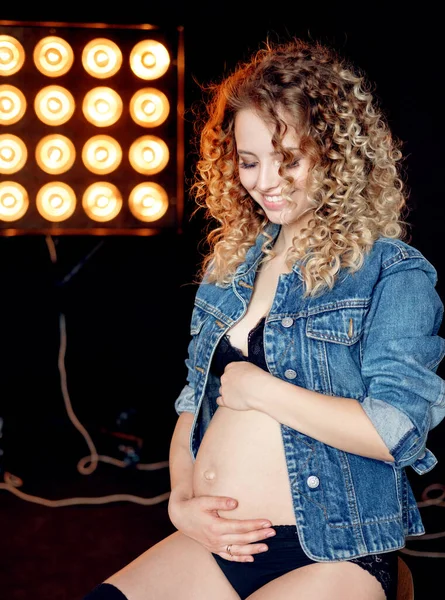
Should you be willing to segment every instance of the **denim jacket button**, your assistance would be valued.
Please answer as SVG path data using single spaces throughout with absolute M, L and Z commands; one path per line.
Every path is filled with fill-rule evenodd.
M 307 482 L 308 487 L 313 489 L 318 487 L 320 482 L 318 477 L 314 475 L 308 477 Z
M 292 326 L 294 321 L 291 317 L 286 317 L 282 319 L 281 323 L 283 327 L 288 328 Z
M 295 379 L 297 375 L 296 371 L 292 369 L 287 369 L 284 374 L 287 379 Z

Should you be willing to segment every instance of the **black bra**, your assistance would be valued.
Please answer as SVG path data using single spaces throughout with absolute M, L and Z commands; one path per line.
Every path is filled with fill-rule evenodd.
M 244 356 L 240 349 L 232 346 L 228 335 L 224 335 L 217 346 L 210 369 L 213 374 L 219 377 L 222 375 L 227 364 L 236 361 L 248 361 L 258 366 L 267 371 L 267 366 L 264 353 L 263 334 L 265 320 L 264 316 L 248 334 L 248 357 Z

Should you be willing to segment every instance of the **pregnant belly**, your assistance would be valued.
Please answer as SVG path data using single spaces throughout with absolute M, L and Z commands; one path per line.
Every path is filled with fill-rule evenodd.
M 196 496 L 205 495 L 217 495 L 233 497 L 238 501 L 238 508 L 228 511 L 219 511 L 220 516 L 231 518 L 268 518 L 274 525 L 295 523 L 280 426 L 277 422 L 268 416 L 257 411 L 236 411 L 220 406 L 211 421 L 201 443 L 194 466 L 194 492 Z

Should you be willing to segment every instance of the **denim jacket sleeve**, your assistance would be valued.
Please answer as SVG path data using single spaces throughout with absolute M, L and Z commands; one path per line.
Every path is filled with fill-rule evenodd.
M 189 412 L 194 413 L 196 408 L 193 382 L 194 372 L 193 374 L 192 358 L 194 355 L 194 349 L 195 339 L 193 336 L 188 345 L 188 357 L 185 362 L 187 369 L 187 382 L 174 403 L 174 408 L 179 416 L 182 412 Z
M 197 333 L 198 333 L 202 324 L 202 320 L 199 317 L 195 306 L 191 314 L 190 327 L 190 332 L 191 338 L 188 345 L 187 356 L 185 363 L 187 370 L 186 384 L 183 388 L 175 401 L 174 406 L 176 412 L 179 416 L 183 412 L 190 412 L 194 414 L 197 408 L 197 400 L 195 394 L 195 379 L 194 362 L 195 358 Z M 199 286 L 197 294 L 201 288 L 201 286 Z
M 367 391 L 362 405 L 393 457 L 395 466 L 401 468 L 411 465 L 419 474 L 429 471 L 437 462 L 434 456 L 426 447 L 426 439 L 429 431 L 441 422 L 445 415 L 445 381 L 435 373 L 445 353 L 445 341 L 437 334 L 443 315 L 443 305 L 435 289 L 436 271 L 420 253 L 414 253 L 402 260 L 395 260 L 382 267 L 381 277 L 374 289 L 370 309 L 366 321 L 362 350 L 362 374 Z

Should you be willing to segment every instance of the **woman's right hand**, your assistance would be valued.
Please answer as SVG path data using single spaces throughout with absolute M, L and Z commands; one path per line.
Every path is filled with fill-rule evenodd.
M 237 505 L 237 501 L 233 498 L 217 496 L 203 496 L 188 498 L 176 495 L 172 491 L 169 502 L 169 516 L 172 523 L 182 533 L 195 540 L 213 553 L 217 554 L 226 559 L 239 562 L 252 562 L 254 555 L 268 550 L 268 546 L 261 542 L 266 538 L 276 534 L 271 527 L 271 522 L 266 519 L 256 519 L 244 520 L 219 517 L 218 510 L 233 510 Z

